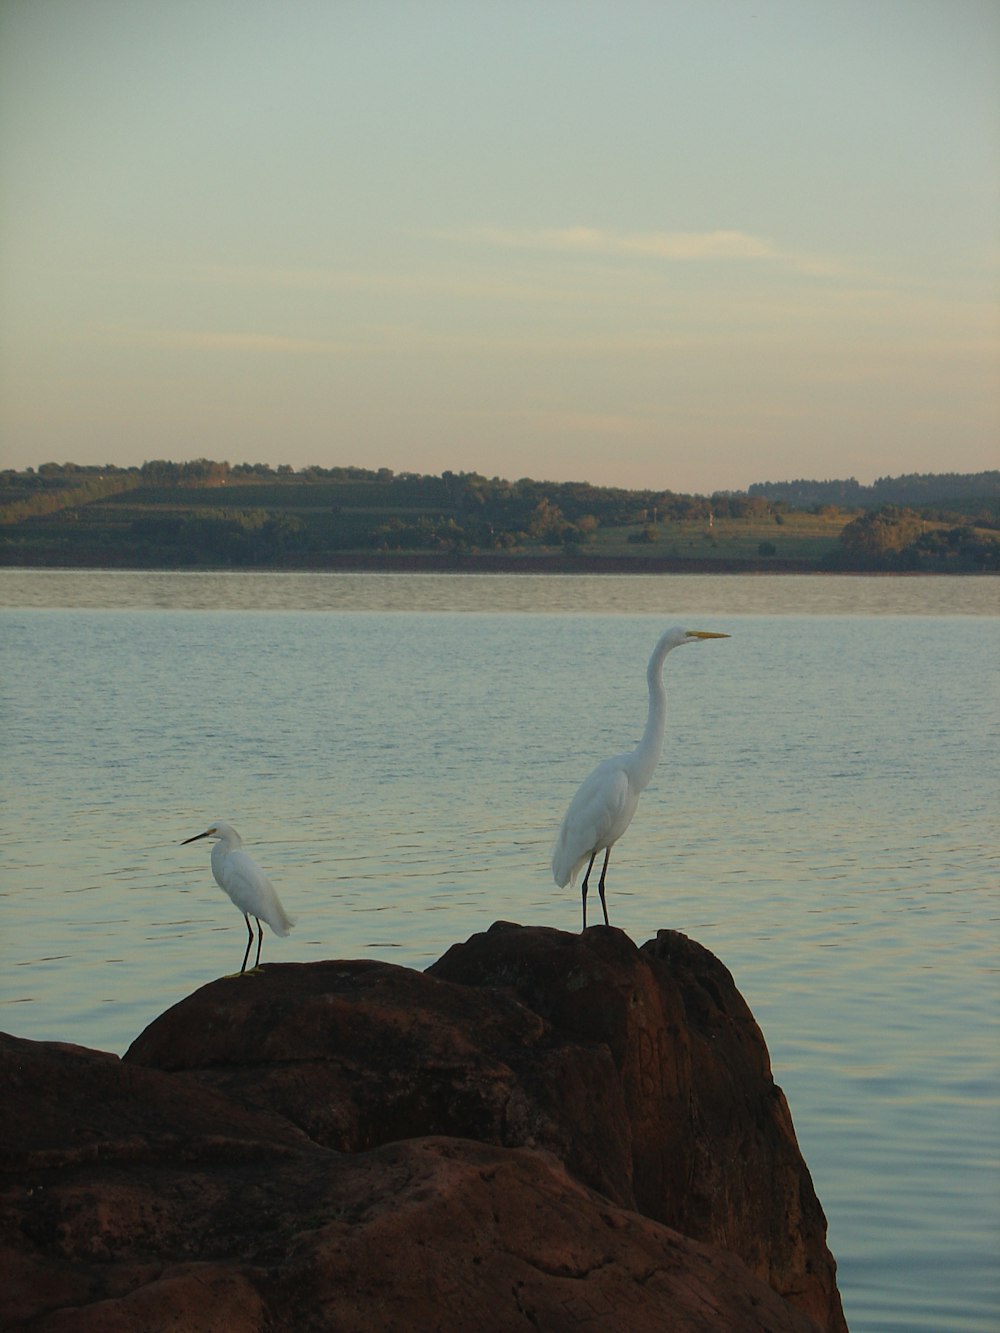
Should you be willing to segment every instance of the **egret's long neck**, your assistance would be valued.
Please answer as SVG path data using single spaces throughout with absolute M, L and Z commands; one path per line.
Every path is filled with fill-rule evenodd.
M 233 850 L 241 845 L 241 839 L 235 830 L 227 830 L 219 839 L 213 843 L 211 853 L 211 862 L 214 872 L 221 872 L 222 865 L 227 855 Z
M 649 696 L 648 717 L 643 735 L 632 756 L 632 771 L 634 780 L 641 789 L 648 784 L 659 760 L 663 744 L 666 716 L 666 694 L 662 674 L 665 657 L 671 645 L 660 643 L 654 651 L 647 668 L 647 680 Z
M 211 866 L 216 879 L 220 884 L 222 883 L 221 874 L 224 862 L 229 850 L 224 841 L 217 841 L 212 844 L 211 851 Z

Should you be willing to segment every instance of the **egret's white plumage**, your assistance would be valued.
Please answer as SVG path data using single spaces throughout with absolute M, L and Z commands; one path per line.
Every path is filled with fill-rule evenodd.
M 603 760 L 578 787 L 563 819 L 552 856 L 552 871 L 556 883 L 561 887 L 573 882 L 584 863 L 588 863 L 582 886 L 583 927 L 586 928 L 588 881 L 598 851 L 606 851 L 598 887 L 606 925 L 609 924 L 605 896 L 605 881 L 611 848 L 627 829 L 635 813 L 641 793 L 650 781 L 661 754 L 666 718 L 666 695 L 661 675 L 666 655 L 673 649 L 685 643 L 730 636 L 721 633 L 690 631 L 675 627 L 665 631 L 655 646 L 647 667 L 649 698 L 648 718 L 642 738 L 634 751 Z
M 279 936 L 287 936 L 294 922 L 286 913 L 273 886 L 261 868 L 242 848 L 242 840 L 234 828 L 225 822 L 216 821 L 204 832 L 183 841 L 181 846 L 203 838 L 215 839 L 211 852 L 212 871 L 217 882 L 243 914 L 250 935 L 240 973 L 245 972 L 253 937 L 253 929 L 249 922 L 252 915 L 257 921 L 258 938 L 255 968 L 259 965 L 262 939 L 262 920 Z

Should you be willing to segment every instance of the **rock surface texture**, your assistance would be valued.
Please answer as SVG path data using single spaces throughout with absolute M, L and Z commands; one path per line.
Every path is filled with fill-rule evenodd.
M 425 974 L 369 960 L 273 966 L 205 986 L 152 1023 L 122 1059 L 75 1047 L 0 1037 L 6 1103 L 0 1173 L 0 1327 L 43 1333 L 155 1333 L 168 1329 L 268 1333 L 326 1330 L 391 1333 L 656 1329 L 676 1333 L 846 1333 L 823 1217 L 758 1027 L 723 965 L 695 942 L 668 930 L 638 950 L 621 931 L 598 926 L 580 935 L 500 923 L 450 951 Z

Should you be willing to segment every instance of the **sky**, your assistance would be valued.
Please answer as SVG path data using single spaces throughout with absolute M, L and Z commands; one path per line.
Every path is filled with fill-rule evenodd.
M 47 461 L 128 465 L 158 458 L 464 472 L 707 493 L 764 481 L 1000 468 L 1000 4 L 986 0 L 258 0 L 0 0 L 0 465 L 24 469 Z

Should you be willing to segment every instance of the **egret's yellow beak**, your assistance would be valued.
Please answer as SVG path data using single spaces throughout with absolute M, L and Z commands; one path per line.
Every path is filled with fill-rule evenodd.
M 725 633 L 698 631 L 692 631 L 688 630 L 686 633 L 688 637 L 699 639 L 707 639 L 726 638 L 731 636 Z

